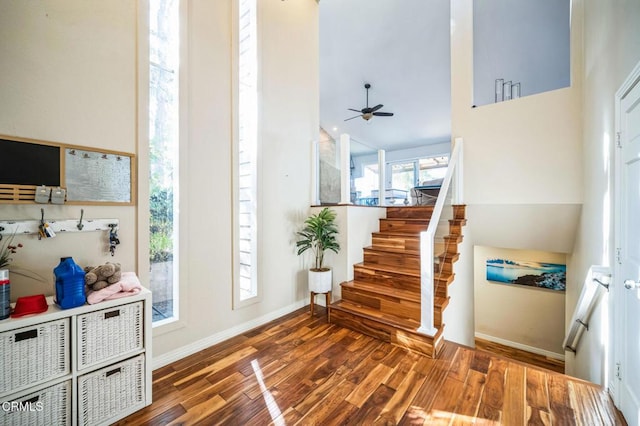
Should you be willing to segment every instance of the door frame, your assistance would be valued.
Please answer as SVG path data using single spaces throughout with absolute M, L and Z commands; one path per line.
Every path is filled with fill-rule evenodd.
M 621 107 L 622 99 L 634 88 L 636 84 L 640 84 L 640 62 L 638 62 L 632 71 L 627 77 L 615 94 L 615 135 L 613 139 L 615 154 L 614 212 L 614 240 L 616 252 L 612 254 L 613 276 L 611 291 L 610 319 L 612 325 L 612 342 L 613 355 L 609 363 L 609 380 L 608 387 L 616 407 L 620 408 L 621 402 L 621 388 L 619 384 L 618 369 L 622 358 L 624 337 L 623 333 L 624 327 L 621 327 L 624 309 L 615 309 L 616 306 L 622 306 L 624 291 L 621 285 L 623 278 L 621 268 L 617 253 L 621 246 L 622 224 L 622 195 L 621 186 L 622 182 L 621 115 Z M 622 366 L 624 374 L 624 368 L 630 366 Z

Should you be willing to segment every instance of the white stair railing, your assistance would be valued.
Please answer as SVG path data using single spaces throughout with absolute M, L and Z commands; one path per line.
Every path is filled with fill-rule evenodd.
M 427 230 L 420 233 L 421 294 L 421 324 L 418 331 L 427 335 L 434 336 L 438 331 L 434 326 L 435 274 L 434 269 L 435 247 L 436 235 L 445 204 L 449 203 L 456 204 L 462 204 L 462 160 L 463 142 L 462 138 L 456 138 L 453 143 L 452 151 L 449 161 L 447 171 L 442 183 Z
M 608 291 L 611 277 L 611 271 L 609 267 L 593 265 L 589 269 L 579 299 L 567 329 L 566 336 L 563 343 L 563 349 L 576 353 L 578 344 L 583 332 L 589 328 L 589 320 L 592 312 L 603 293 Z

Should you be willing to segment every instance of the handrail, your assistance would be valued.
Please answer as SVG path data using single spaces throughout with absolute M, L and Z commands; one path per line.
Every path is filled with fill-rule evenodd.
M 427 230 L 420 233 L 420 259 L 421 281 L 421 324 L 418 331 L 427 335 L 434 336 L 438 331 L 434 326 L 434 300 L 435 296 L 434 281 L 434 243 L 436 232 L 454 174 L 456 171 L 456 187 L 454 193 L 454 202 L 458 204 L 462 204 L 462 179 L 462 175 L 460 171 L 462 167 L 462 152 L 463 142 L 462 138 L 456 138 L 453 143 L 453 148 L 449 161 L 446 174 L 443 180 L 432 214 Z
M 577 304 L 568 327 L 563 344 L 563 349 L 576 353 L 577 351 L 577 345 L 584 330 L 589 330 L 589 318 L 599 298 L 602 294 L 602 288 L 609 290 L 609 283 L 611 276 L 611 272 L 609 267 L 592 265 L 589 269 Z

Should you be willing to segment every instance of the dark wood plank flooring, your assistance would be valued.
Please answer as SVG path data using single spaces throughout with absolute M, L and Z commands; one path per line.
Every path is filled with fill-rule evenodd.
M 564 373 L 565 369 L 565 365 L 564 361 L 552 358 L 507 346 L 494 342 L 482 339 L 475 338 L 475 345 L 477 349 L 503 356 L 512 360 L 520 361 L 535 366 L 551 370 L 560 373 Z
M 123 420 L 117 424 L 168 425 L 269 425 L 411 425 L 612 425 L 625 424 L 605 391 L 594 385 L 556 373 L 447 342 L 438 358 L 432 359 L 326 322 L 325 308 L 317 307 L 313 318 L 306 307 L 277 320 L 154 371 L 153 384 L 153 404 Z

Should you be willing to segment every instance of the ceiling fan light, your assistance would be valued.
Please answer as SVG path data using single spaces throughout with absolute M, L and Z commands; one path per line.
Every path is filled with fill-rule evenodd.
M 385 105 L 379 104 L 373 107 L 369 107 L 369 101 L 368 92 L 371 86 L 369 83 L 365 83 L 366 95 L 366 107 L 361 109 L 348 108 L 349 111 L 357 112 L 361 114 L 359 115 L 345 119 L 344 121 L 348 121 L 354 119 L 358 117 L 362 117 L 367 122 L 374 116 L 393 116 L 393 113 L 378 111 Z

